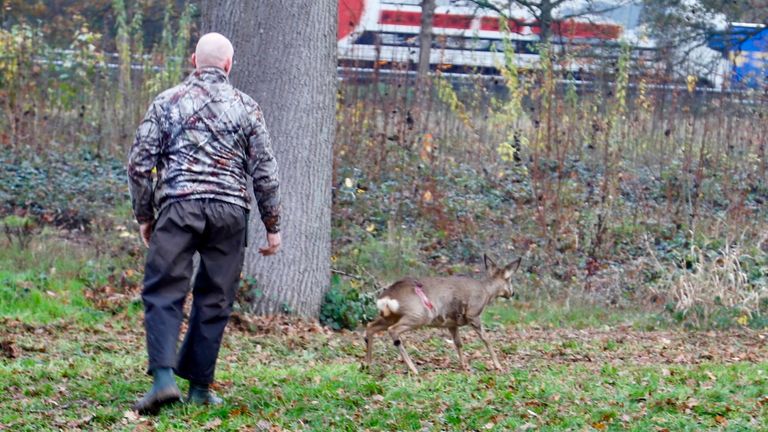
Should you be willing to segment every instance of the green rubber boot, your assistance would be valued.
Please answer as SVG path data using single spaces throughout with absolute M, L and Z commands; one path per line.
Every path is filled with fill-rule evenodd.
M 187 402 L 192 404 L 203 405 L 222 405 L 224 400 L 214 395 L 210 389 L 208 384 L 198 384 L 190 382 L 190 384 Z
M 133 409 L 142 415 L 146 414 L 153 415 L 157 414 L 162 407 L 180 401 L 181 399 L 181 393 L 177 385 L 171 368 L 159 368 L 152 371 L 153 379 L 153 385 L 150 391 L 147 393 L 133 405 Z

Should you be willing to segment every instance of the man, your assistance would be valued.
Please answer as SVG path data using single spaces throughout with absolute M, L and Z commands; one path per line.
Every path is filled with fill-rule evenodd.
M 267 233 L 267 246 L 258 250 L 265 256 L 276 254 L 281 244 L 278 172 L 261 109 L 252 99 L 230 85 L 227 79 L 233 63 L 233 47 L 229 40 L 216 32 L 201 37 L 191 58 L 195 71 L 181 84 L 160 94 L 153 102 L 139 127 L 129 156 L 128 171 L 133 210 L 140 227 L 140 235 L 148 249 L 142 297 L 145 308 L 145 326 L 149 365 L 148 371 L 153 377 L 153 387 L 133 407 L 141 413 L 155 413 L 164 405 L 181 400 L 174 373 L 190 382 L 188 402 L 202 404 L 221 404 L 210 390 L 223 333 L 229 317 L 239 282 L 246 244 L 249 201 L 246 177 L 251 176 L 259 211 Z M 177 354 L 176 348 L 183 316 L 184 299 L 189 289 L 195 251 L 200 254 L 200 262 L 192 287 L 193 301 L 188 330 Z M 153 189 L 153 171 L 158 178 Z

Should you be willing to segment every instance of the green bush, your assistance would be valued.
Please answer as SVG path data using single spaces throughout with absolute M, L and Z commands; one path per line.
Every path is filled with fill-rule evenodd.
M 420 256 L 418 235 L 410 235 L 386 232 L 379 235 L 363 232 L 352 232 L 359 236 L 358 240 L 349 244 L 337 251 L 334 260 L 334 267 L 346 273 L 365 275 L 373 285 L 378 285 L 393 281 L 408 275 L 421 275 L 428 271 Z
M 320 321 L 323 325 L 327 326 L 335 330 L 346 329 L 354 330 L 362 323 L 366 323 L 372 320 L 376 314 L 375 300 L 372 293 L 361 292 L 358 288 L 354 287 L 351 283 L 343 281 L 339 275 L 333 275 L 331 282 L 331 288 L 326 294 L 321 308 Z
M 4 218 L 0 219 L 0 225 L 2 225 L 6 236 L 11 244 L 17 244 L 21 249 L 25 249 L 28 247 L 36 228 L 34 223 L 30 218 L 13 215 L 9 215 Z
M 88 153 L 65 155 L 54 154 L 31 157 L 23 156 L 4 151 L 0 153 L 0 217 L 11 215 L 22 215 L 33 223 L 40 222 L 70 229 L 88 229 L 92 221 L 105 213 L 112 213 L 115 208 L 124 204 L 129 200 L 126 172 L 123 161 L 109 158 L 97 158 Z

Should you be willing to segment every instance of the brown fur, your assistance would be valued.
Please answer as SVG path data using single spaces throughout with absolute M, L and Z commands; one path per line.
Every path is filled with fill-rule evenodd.
M 414 279 L 409 277 L 396 282 L 381 293 L 377 302 L 381 315 L 366 327 L 366 366 L 371 364 L 373 336 L 379 332 L 387 330 L 398 349 L 403 360 L 414 374 L 419 373 L 403 346 L 400 335 L 407 331 L 427 326 L 447 328 L 451 332 L 461 367 L 468 369 L 461 350 L 462 345 L 458 331 L 459 326 L 469 325 L 475 330 L 488 349 L 495 367 L 500 371 L 502 368 L 485 334 L 480 317 L 486 306 L 497 297 L 511 297 L 512 291 L 510 280 L 513 272 L 520 264 L 520 259 L 504 267 L 499 269 L 486 255 L 485 260 L 487 275 L 481 281 L 465 277 L 435 277 Z M 429 309 L 416 292 L 417 287 L 421 289 L 435 308 Z

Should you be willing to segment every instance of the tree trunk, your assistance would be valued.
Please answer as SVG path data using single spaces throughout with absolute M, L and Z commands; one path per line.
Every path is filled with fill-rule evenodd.
M 418 78 L 420 82 L 425 82 L 428 76 L 430 69 L 430 58 L 433 35 L 433 21 L 436 4 L 435 0 L 421 0 L 421 7 L 422 12 L 421 17 L 421 23 L 419 39 L 420 49 L 419 53 L 418 74 Z
M 419 39 L 419 58 L 416 87 L 416 98 L 412 114 L 419 129 L 423 129 L 426 125 L 427 121 L 427 97 L 429 93 L 429 83 L 430 61 L 431 50 L 433 38 L 433 22 L 436 5 L 436 0 L 421 0 L 421 23 Z
M 293 313 L 307 317 L 317 317 L 330 280 L 331 180 L 335 111 L 337 2 L 333 1 L 293 0 L 203 0 L 202 5 L 202 32 L 217 31 L 230 38 L 235 48 L 235 60 L 231 80 L 234 85 L 254 98 L 263 109 L 280 169 L 282 204 L 282 249 L 276 256 L 265 258 L 258 255 L 258 248 L 266 243 L 264 229 L 256 208 L 251 213 L 249 242 L 244 269 L 245 274 L 254 278 L 259 292 L 253 306 L 253 311 L 260 314 Z
M 538 19 L 540 28 L 540 32 L 539 36 L 542 43 L 546 43 L 550 40 L 551 35 L 553 20 L 553 14 L 554 6 L 551 2 L 551 0 L 542 0 L 539 8 L 540 12 Z

